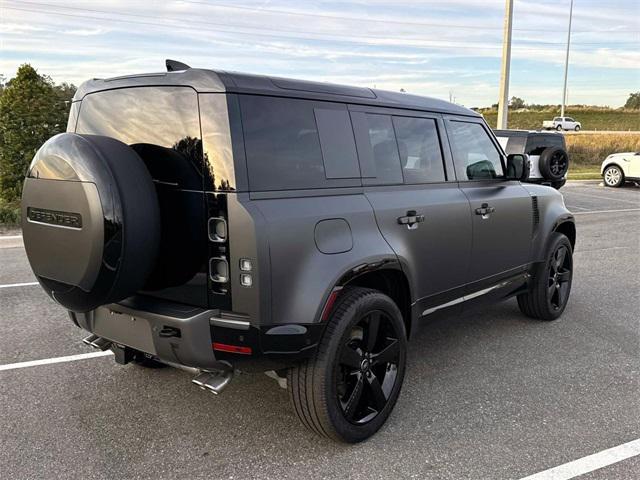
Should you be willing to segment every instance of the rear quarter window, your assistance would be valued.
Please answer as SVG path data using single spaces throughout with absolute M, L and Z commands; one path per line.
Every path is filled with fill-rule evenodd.
M 296 99 L 261 96 L 241 95 L 240 100 L 250 190 L 263 191 L 326 188 L 357 186 L 361 184 L 351 123 L 345 105 Z

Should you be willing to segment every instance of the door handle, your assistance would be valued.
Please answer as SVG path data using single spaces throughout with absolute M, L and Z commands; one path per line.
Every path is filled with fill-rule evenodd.
M 407 211 L 406 216 L 402 216 L 397 218 L 398 224 L 402 225 L 406 225 L 409 230 L 413 230 L 418 228 L 418 224 L 424 222 L 425 218 L 423 214 L 417 214 L 416 210 Z
M 477 215 L 481 215 L 483 219 L 485 219 L 489 218 L 490 214 L 495 212 L 495 208 L 488 205 L 488 203 L 483 203 L 480 208 L 476 208 L 475 210 L 475 214 Z

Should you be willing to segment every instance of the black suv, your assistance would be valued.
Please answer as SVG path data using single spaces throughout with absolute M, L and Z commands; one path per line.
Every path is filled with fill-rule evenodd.
M 530 317 L 551 321 L 563 313 L 571 287 L 575 225 L 560 193 L 549 187 L 520 183 L 529 174 L 526 154 L 505 155 L 488 125 L 475 112 L 440 100 L 370 89 L 189 68 L 168 62 L 168 72 L 87 81 L 76 91 L 66 132 L 50 139 L 38 151 L 28 171 L 23 193 L 23 236 L 30 264 L 44 290 L 68 311 L 74 324 L 91 333 L 84 341 L 99 349 L 113 349 L 117 362 L 163 363 L 193 371 L 197 385 L 216 394 L 228 383 L 234 370 L 268 372 L 288 388 L 293 406 L 302 423 L 320 435 L 347 442 L 362 441 L 380 429 L 396 403 L 405 373 L 408 338 L 417 320 L 447 312 L 457 313 L 479 302 L 496 302 L 516 295 L 521 310 Z

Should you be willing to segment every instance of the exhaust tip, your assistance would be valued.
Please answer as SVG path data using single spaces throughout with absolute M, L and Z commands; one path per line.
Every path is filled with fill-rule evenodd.
M 233 376 L 233 371 L 231 369 L 222 371 L 203 372 L 196 376 L 191 382 L 195 384 L 202 389 L 217 395 L 221 393 L 228 385 L 230 383 Z

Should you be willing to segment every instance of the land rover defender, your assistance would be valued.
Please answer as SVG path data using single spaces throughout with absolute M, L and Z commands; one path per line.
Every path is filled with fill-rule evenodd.
M 480 302 L 494 302 L 515 296 L 524 315 L 545 321 L 560 317 L 568 301 L 572 278 L 572 253 L 576 239 L 574 220 L 556 189 L 520 182 L 529 175 L 526 154 L 506 155 L 482 117 L 471 110 L 436 99 L 370 89 L 191 68 L 168 60 L 167 72 L 87 81 L 77 90 L 71 108 L 67 131 L 48 140 L 35 155 L 25 180 L 22 203 L 24 241 L 30 265 L 45 292 L 67 311 L 75 325 L 89 332 L 85 342 L 99 349 L 113 349 L 117 363 L 162 363 L 192 371 L 196 385 L 218 394 L 236 371 L 269 371 L 289 390 L 293 408 L 303 424 L 318 434 L 340 441 L 359 442 L 374 434 L 387 419 L 399 395 L 406 368 L 407 341 L 417 321 L 444 313 L 455 314 Z

